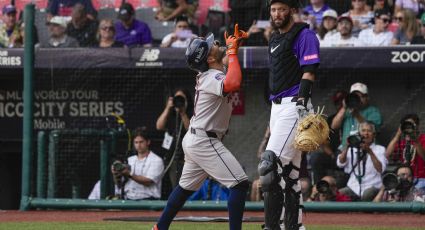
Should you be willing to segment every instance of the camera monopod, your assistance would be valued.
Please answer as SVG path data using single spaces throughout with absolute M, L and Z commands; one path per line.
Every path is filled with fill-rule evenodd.
M 361 198 L 362 187 L 361 182 L 362 184 L 362 177 L 364 177 L 365 173 L 366 159 L 363 159 L 366 155 L 367 154 L 362 151 L 361 152 L 359 147 L 356 147 L 357 150 L 356 153 L 357 158 L 355 164 L 354 161 L 354 154 L 353 147 L 350 147 L 351 151 L 351 164 L 352 168 L 351 173 L 354 173 L 355 176 L 358 181 L 359 185 L 359 193 Z M 355 168 L 357 167 L 357 172 L 356 172 Z

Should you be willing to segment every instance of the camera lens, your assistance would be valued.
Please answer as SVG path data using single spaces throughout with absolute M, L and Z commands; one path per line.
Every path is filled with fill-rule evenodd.
M 348 95 L 346 99 L 346 104 L 348 108 L 355 109 L 359 109 L 361 105 L 361 100 L 357 93 L 353 92 Z
M 174 107 L 178 108 L 182 108 L 185 107 L 186 100 L 184 100 L 186 99 L 182 96 L 177 95 L 179 96 L 174 96 L 173 101 Z
M 399 185 L 399 179 L 397 175 L 393 173 L 387 173 L 382 177 L 382 181 L 384 186 L 386 190 L 391 190 L 396 189 Z
M 317 191 L 320 193 L 328 193 L 330 190 L 330 186 L 328 182 L 323 180 L 320 180 L 316 185 Z
M 347 138 L 347 143 L 348 141 L 349 146 L 354 147 L 359 147 L 362 142 L 363 141 L 361 136 L 359 135 L 352 135 Z
M 403 121 L 401 125 L 401 129 L 404 134 L 412 134 L 415 130 L 415 124 L 409 121 Z

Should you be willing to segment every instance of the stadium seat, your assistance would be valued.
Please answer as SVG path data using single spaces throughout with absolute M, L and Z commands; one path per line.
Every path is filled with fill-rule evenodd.
M 135 14 L 136 19 L 140 20 L 147 23 L 150 21 L 155 20 L 156 10 L 156 8 L 138 8 L 140 9 L 136 9 Z
M 161 22 L 154 19 L 146 22 L 149 26 L 151 30 L 153 41 L 154 39 L 154 44 L 159 44 L 166 35 L 174 31 L 174 23 L 172 22 Z
M 98 20 L 107 19 L 111 19 L 115 21 L 117 17 L 117 12 L 115 8 L 102 8 L 104 9 L 99 9 L 98 14 Z

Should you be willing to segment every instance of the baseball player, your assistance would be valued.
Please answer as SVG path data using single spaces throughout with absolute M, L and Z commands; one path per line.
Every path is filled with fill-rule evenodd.
M 310 102 L 312 86 L 319 63 L 319 43 L 314 32 L 308 29 L 308 25 L 304 23 L 294 23 L 293 16 L 299 7 L 296 0 L 269 0 L 269 5 L 271 21 L 274 31 L 270 38 L 269 47 L 270 74 L 269 79 L 270 99 L 272 103 L 270 122 L 271 135 L 265 151 L 262 155 L 259 166 L 260 179 L 264 194 L 265 224 L 264 229 L 284 229 L 288 230 L 299 229 L 305 229 L 302 223 L 302 200 L 298 178 L 301 159 L 301 152 L 293 147 L 293 142 L 298 119 L 306 115 L 312 106 Z
M 185 161 L 182 174 L 179 183 L 170 195 L 166 206 L 159 220 L 153 229 L 163 230 L 168 229 L 174 217 L 194 191 L 198 190 L 208 175 L 230 189 L 230 193 L 228 201 L 229 221 L 229 229 L 234 230 L 241 229 L 246 194 L 249 186 L 246 175 L 238 161 L 224 145 L 221 141 L 227 130 L 232 110 L 232 106 L 229 94 L 240 89 L 242 76 L 237 54 L 240 40 L 247 37 L 246 33 L 239 30 L 236 24 L 234 35 L 229 36 L 225 35 L 227 50 L 223 47 L 219 47 L 219 42 L 215 41 L 212 34 L 204 38 L 196 38 L 191 41 L 185 55 L 189 67 L 199 72 L 196 78 L 196 92 L 193 117 L 191 118 L 190 125 L 182 144 L 185 155 Z M 228 63 L 227 74 L 224 67 Z

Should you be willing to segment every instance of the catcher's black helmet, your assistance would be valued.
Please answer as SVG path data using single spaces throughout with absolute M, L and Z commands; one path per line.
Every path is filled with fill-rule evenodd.
M 192 39 L 188 47 L 187 47 L 185 55 L 187 64 L 188 64 L 189 68 L 199 72 L 203 72 L 208 70 L 208 65 L 207 60 L 208 54 L 209 54 L 214 42 L 214 36 L 211 32 L 210 34 L 208 34 L 206 38 L 197 37 L 197 38 Z
M 299 0 L 269 0 L 269 7 L 273 4 L 277 2 L 279 2 L 287 5 L 292 8 L 296 8 L 300 7 L 300 5 Z

